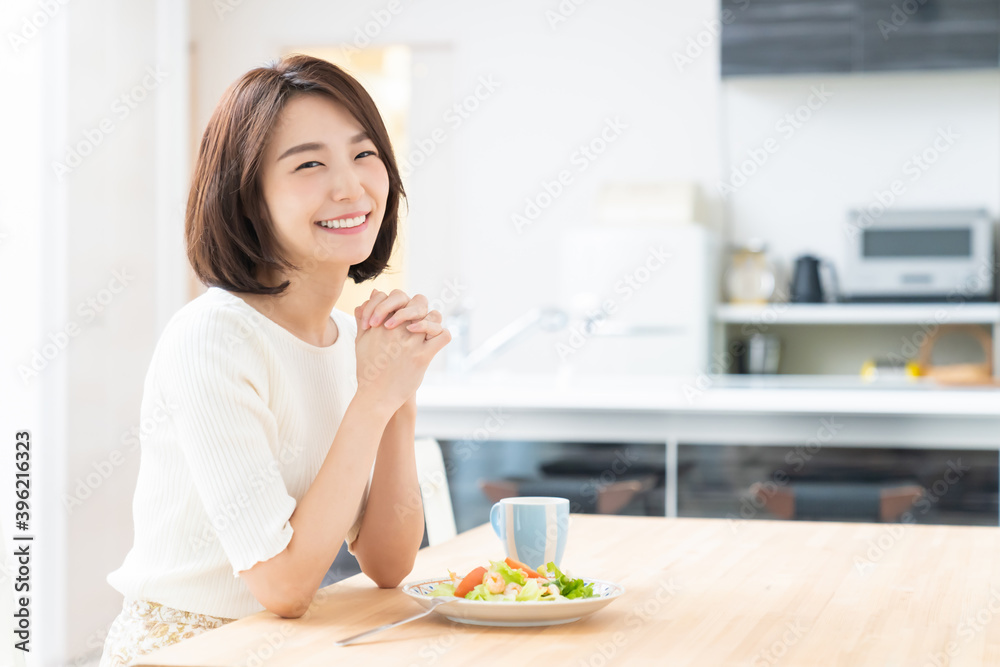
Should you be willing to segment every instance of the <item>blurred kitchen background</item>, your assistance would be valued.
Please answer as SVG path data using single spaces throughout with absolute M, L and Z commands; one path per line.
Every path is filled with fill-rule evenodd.
M 104 580 L 132 545 L 131 502 L 139 459 L 135 436 L 157 425 L 138 423 L 143 378 L 161 329 L 174 311 L 205 289 L 192 278 L 183 250 L 183 211 L 196 144 L 221 94 L 242 72 L 288 53 L 309 52 L 344 66 L 368 87 L 386 118 L 409 196 L 403 235 L 391 273 L 347 291 L 337 307 L 349 313 L 374 287 L 424 293 L 445 315 L 455 339 L 433 365 L 420 392 L 418 435 L 438 443 L 444 476 L 424 488 L 452 507 L 432 522 L 442 535 L 483 524 L 495 499 L 515 494 L 569 496 L 578 512 L 714 517 L 730 520 L 801 519 L 997 525 L 1000 394 L 993 393 L 997 323 L 995 235 L 1000 206 L 1000 5 L 994 0 L 753 0 L 508 2 L 252 0 L 11 0 L 2 9 L 3 160 L 0 164 L 0 273 L 4 282 L 2 433 L 32 429 L 35 549 L 34 665 L 83 664 L 96 657 L 122 599 Z M 342 553 L 327 581 L 356 572 Z M 9 540 L 12 502 L 4 499 L 3 522 Z M 13 456 L 4 456 L 0 473 L 12 480 Z

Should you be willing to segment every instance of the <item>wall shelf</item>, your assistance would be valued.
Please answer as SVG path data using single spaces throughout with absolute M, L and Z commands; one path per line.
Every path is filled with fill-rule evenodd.
M 979 324 L 994 325 L 1000 323 L 1000 303 L 983 303 L 845 304 L 834 303 L 816 304 L 771 303 L 763 305 L 741 305 L 723 304 L 716 308 L 716 322 L 730 324 L 763 323 L 775 326 L 784 325 L 865 325 L 918 324 L 934 323 L 943 324 Z

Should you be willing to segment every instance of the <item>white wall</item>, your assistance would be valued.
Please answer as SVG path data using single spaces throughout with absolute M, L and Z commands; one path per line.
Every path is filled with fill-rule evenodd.
M 24 2 L 5 8 L 2 25 L 6 50 L 10 33 L 26 36 L 26 44 L 3 69 L 19 94 L 4 96 L 4 127 L 12 141 L 3 173 L 3 232 L 14 232 L 0 246 L 4 283 L 4 320 L 19 327 L 4 327 L 3 431 L 34 430 L 34 520 L 37 543 L 33 569 L 33 648 L 28 665 L 56 665 L 99 652 L 111 620 L 121 608 L 121 596 L 108 586 L 104 576 L 119 565 L 132 540 L 131 500 L 140 455 L 125 439 L 138 427 L 141 387 L 164 312 L 174 312 L 184 301 L 183 256 L 178 256 L 186 175 L 187 24 L 184 4 L 162 0 L 100 0 L 81 4 Z M 36 375 L 23 379 L 19 370 L 33 363 Z
M 0 162 L 0 282 L 5 286 L 0 302 L 4 313 L 0 317 L 0 427 L 2 435 L 0 520 L 5 538 L 0 546 L 0 608 L 4 620 L 0 635 L 0 665 L 23 665 L 26 657 L 33 666 L 53 654 L 51 644 L 60 640 L 61 622 L 58 559 L 51 557 L 64 548 L 58 517 L 51 501 L 58 491 L 58 476 L 50 473 L 59 454 L 56 443 L 62 424 L 49 407 L 57 407 L 60 397 L 52 392 L 54 373 L 46 377 L 22 379 L 17 369 L 25 351 L 38 347 L 55 322 L 58 294 L 48 290 L 54 285 L 53 274 L 61 276 L 57 248 L 43 246 L 42 221 L 51 210 L 43 186 L 44 159 L 39 147 L 45 143 L 52 100 L 45 83 L 51 83 L 51 58 L 56 52 L 58 25 L 21 42 L 12 43 L 7 36 L 11 32 L 20 37 L 19 19 L 37 8 L 28 0 L 6 2 L 0 15 L 0 34 L 5 35 L 0 54 L 0 127 L 5 128 L 2 143 L 5 159 Z M 30 590 L 32 633 L 30 655 L 15 650 L 12 619 L 14 588 L 13 536 L 33 535 Z M 30 472 L 31 510 L 27 531 L 14 528 L 15 433 L 27 429 L 31 431 Z
M 878 193 L 889 189 L 896 179 L 904 186 L 892 208 L 986 207 L 995 220 L 1000 211 L 1000 70 L 976 71 L 838 75 L 727 79 L 722 91 L 725 148 L 722 181 L 732 185 L 734 170 L 753 171 L 752 151 L 759 155 L 769 137 L 777 148 L 727 199 L 733 237 L 741 242 L 756 236 L 766 240 L 778 260 L 787 266 L 799 253 L 814 252 L 842 263 L 848 239 L 844 230 L 848 209 L 878 204 Z M 821 104 L 813 97 L 814 109 L 805 108 L 815 87 L 830 97 Z M 797 112 L 803 120 L 797 128 L 783 118 Z M 941 130 L 954 132 L 954 139 L 935 141 Z M 927 162 L 919 157 L 927 150 Z
M 183 4 L 151 1 L 102 0 L 72 8 L 69 35 L 67 139 L 74 145 L 106 119 L 114 126 L 82 164 L 65 178 L 67 231 L 69 247 L 66 319 L 78 322 L 82 330 L 68 351 L 67 470 L 66 493 L 78 499 L 90 493 L 69 515 L 66 611 L 68 617 L 67 650 L 70 656 L 99 646 L 111 617 L 121 608 L 121 596 L 106 584 L 105 574 L 119 566 L 132 538 L 131 500 L 139 461 L 138 448 L 129 444 L 140 424 L 141 387 L 165 312 L 173 312 L 183 304 L 182 258 L 176 256 L 183 196 L 176 186 L 184 180 L 185 153 L 168 153 L 164 147 L 185 145 L 185 115 L 170 113 L 170 107 L 183 109 L 188 82 L 184 58 L 186 38 Z M 173 258 L 167 269 L 158 268 L 161 253 Z M 96 315 L 85 305 L 91 298 L 101 304 Z M 182 103 L 163 103 L 179 92 Z
M 209 2 L 192 5 L 192 29 L 196 47 L 194 128 L 199 135 L 225 87 L 246 70 L 264 63 L 292 45 L 364 44 L 364 29 L 371 27 L 373 45 L 408 44 L 416 49 L 415 63 L 434 53 L 434 94 L 428 95 L 426 83 L 416 83 L 421 98 L 414 99 L 413 139 L 426 138 L 436 125 L 445 128 L 446 138 L 408 183 L 411 209 L 410 291 L 442 297 L 445 279 L 459 280 L 475 303 L 471 339 L 475 345 L 532 306 L 559 302 L 557 250 L 562 232 L 595 222 L 594 209 L 599 186 L 610 181 L 694 180 L 713 190 L 718 179 L 717 58 L 712 47 L 680 69 L 673 59 L 718 11 L 715 1 L 652 3 L 640 0 L 612 3 L 584 3 L 552 28 L 545 13 L 559 4 L 519 0 L 502 4 L 426 1 L 331 3 L 318 0 L 299 0 L 283 3 L 244 2 L 221 14 Z M 561 170 L 571 170 L 573 182 L 521 235 L 512 220 Z M 606 151 L 581 172 L 573 158 L 580 145 L 598 137 L 609 118 L 628 125 Z M 553 341 L 540 338 L 503 362 L 508 370 L 531 370 L 552 362 L 556 355 Z M 496 91 L 489 93 L 456 129 L 443 118 L 449 107 L 475 94 L 483 78 L 498 83 Z M 384 28 L 375 29 L 380 14 L 390 18 Z

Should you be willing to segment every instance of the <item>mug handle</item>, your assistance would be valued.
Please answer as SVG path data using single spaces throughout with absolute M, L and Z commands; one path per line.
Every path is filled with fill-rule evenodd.
M 490 522 L 494 531 L 501 541 L 506 539 L 504 528 L 504 526 L 500 519 L 501 503 L 497 502 L 492 507 L 490 513 Z

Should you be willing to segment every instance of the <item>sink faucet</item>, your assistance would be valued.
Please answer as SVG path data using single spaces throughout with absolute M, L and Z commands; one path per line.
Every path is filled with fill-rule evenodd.
M 454 344 L 448 346 L 446 360 L 449 370 L 467 372 L 497 356 L 526 337 L 536 329 L 548 332 L 560 330 L 567 325 L 569 318 L 565 312 L 555 307 L 534 307 L 505 326 L 473 351 L 469 352 L 469 311 L 467 307 L 458 306 L 449 314 L 447 326 L 452 336 Z

